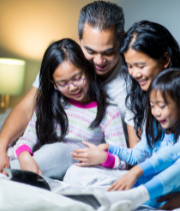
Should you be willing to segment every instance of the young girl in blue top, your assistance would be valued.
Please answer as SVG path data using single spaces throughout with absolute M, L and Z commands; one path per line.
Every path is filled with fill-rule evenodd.
M 125 199 L 131 201 L 131 210 L 135 209 L 143 203 L 151 199 L 149 205 L 158 208 L 161 204 L 156 202 L 156 198 L 171 192 L 180 192 L 180 181 L 179 177 L 180 171 L 179 167 L 180 163 L 180 90 L 180 69 L 168 69 L 161 72 L 152 82 L 148 90 L 149 102 L 147 102 L 146 111 L 147 117 L 145 134 L 143 134 L 140 142 L 132 149 L 124 149 L 126 148 L 105 144 L 101 145 L 101 148 L 108 149 L 108 153 L 115 155 L 115 159 L 120 159 L 131 165 L 139 164 L 133 168 L 110 187 L 109 190 L 125 190 L 129 191 L 105 193 L 111 204 L 116 203 L 117 207 L 119 202 Z M 131 190 L 128 189 L 135 187 Z

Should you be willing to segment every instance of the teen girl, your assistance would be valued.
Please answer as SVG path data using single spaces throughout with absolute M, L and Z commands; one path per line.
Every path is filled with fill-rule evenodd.
M 18 141 L 15 146 L 8 149 L 8 155 L 10 160 L 11 168 L 16 168 L 20 161 L 21 169 L 29 170 L 46 175 L 62 179 L 68 167 L 76 161 L 69 154 L 75 148 L 79 148 L 84 147 L 82 141 L 98 145 L 103 141 L 117 145 L 126 147 L 126 143 L 123 131 L 120 114 L 118 107 L 108 100 L 106 103 L 106 96 L 103 90 L 100 82 L 97 78 L 93 66 L 86 60 L 82 51 L 78 44 L 70 39 L 63 39 L 50 45 L 46 51 L 42 63 L 40 73 L 40 88 L 41 92 L 38 93 L 36 99 L 37 107 L 23 135 Z M 97 154 L 93 155 L 97 163 L 103 163 L 100 161 L 107 156 L 105 151 L 101 158 Z M 39 149 L 33 156 L 33 149 L 37 144 Z M 125 169 L 125 163 L 121 162 L 121 168 Z M 53 153 L 53 149 L 57 152 L 58 153 Z M 18 158 L 19 162 L 15 159 Z
M 132 149 L 127 149 L 113 145 L 103 144 L 104 149 L 108 149 L 108 153 L 115 155 L 120 159 L 131 165 L 139 164 L 133 168 L 110 187 L 109 190 L 127 190 L 134 186 L 134 187 L 139 186 L 140 187 L 122 193 L 110 194 L 110 200 L 114 202 L 118 199 L 120 200 L 125 199 L 129 199 L 132 203 L 134 209 L 150 199 L 153 200 L 148 204 L 156 208 L 160 206 L 154 199 L 170 192 L 180 191 L 179 169 L 180 161 L 180 83 L 180 69 L 167 69 L 159 74 L 153 81 L 148 90 L 149 102 L 147 102 L 147 114 L 146 129 L 142 136 L 141 141 Z M 116 198 L 111 198 L 113 194 Z

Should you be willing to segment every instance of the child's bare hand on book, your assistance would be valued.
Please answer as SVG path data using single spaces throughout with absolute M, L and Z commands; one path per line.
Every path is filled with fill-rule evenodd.
M 75 148 L 71 154 L 75 160 L 79 161 L 79 163 L 75 163 L 76 166 L 90 166 L 104 163 L 107 157 L 107 156 L 106 152 L 105 152 L 95 145 L 87 142 L 81 142 L 85 145 L 89 147 L 88 148 L 76 149 Z
M 128 173 L 127 173 L 121 177 L 121 178 L 111 185 L 111 187 L 107 190 L 109 191 L 126 190 L 128 190 L 134 186 L 134 185 L 137 181 L 140 176 L 143 175 L 143 170 L 138 166 L 133 167 Z
M 32 156 L 31 156 L 29 152 L 25 151 L 23 152 L 19 155 L 20 166 L 22 170 L 30 171 L 38 174 L 42 175 L 42 173 L 39 167 L 39 166 Z

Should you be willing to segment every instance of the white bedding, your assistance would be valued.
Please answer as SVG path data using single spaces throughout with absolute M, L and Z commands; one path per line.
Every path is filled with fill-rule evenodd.
M 0 210 L 7 211 L 72 211 L 70 210 L 77 211 L 95 211 L 92 207 L 88 205 L 71 199 L 51 192 L 46 190 L 23 184 L 1 179 L 0 182 Z
M 84 203 L 71 199 L 43 189 L 34 187 L 29 185 L 26 185 L 21 183 L 13 182 L 9 180 L 3 179 L 1 176 L 0 183 L 0 211 L 72 211 L 94 211 L 96 210 L 92 207 Z M 131 204 L 126 201 L 122 202 L 122 203 L 118 208 L 114 209 L 114 207 L 104 206 L 102 206 L 95 211 L 129 211 L 130 211 L 131 205 Z M 143 211 L 147 211 L 150 209 L 146 209 L 145 208 L 140 210 Z M 176 209 L 176 211 L 180 211 L 180 209 Z M 103 199 L 103 196 L 99 197 Z
M 92 206 L 85 204 L 85 203 L 74 200 L 43 189 L 20 183 L 19 183 L 4 179 L 0 179 L 0 210 L 3 211 L 95 211 L 95 210 Z M 121 209 L 118 208 L 114 209 L 114 206 L 110 207 L 110 205 L 104 206 L 99 207 L 96 211 L 126 211 L 130 211 L 131 204 L 130 202 L 125 200 L 121 202 Z M 105 200 L 102 195 L 101 197 L 99 197 L 100 201 L 101 201 Z M 100 191 L 96 194 L 99 195 Z M 107 204 L 107 200 L 106 203 L 104 204 Z

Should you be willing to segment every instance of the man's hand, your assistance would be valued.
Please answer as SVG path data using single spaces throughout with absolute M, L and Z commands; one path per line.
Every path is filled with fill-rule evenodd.
M 10 166 L 9 159 L 7 155 L 6 151 L 4 151 L 0 150 L 0 173 L 5 174 L 7 177 L 8 174 L 2 169 L 5 168 L 9 168 Z
M 109 191 L 115 190 L 113 191 L 122 190 L 128 190 L 133 187 L 137 180 L 142 174 L 143 176 L 143 170 L 138 166 L 136 166 L 132 168 L 129 172 L 124 175 L 118 180 L 114 183 L 112 185 L 108 190 Z
M 19 157 L 20 165 L 22 170 L 30 171 L 38 174 L 42 175 L 42 173 L 37 163 L 34 159 L 30 154 L 29 152 L 25 151 L 23 152 L 19 155 Z
M 106 152 L 105 152 L 95 145 L 87 142 L 81 142 L 85 145 L 89 147 L 90 148 L 74 149 L 72 153 L 70 153 L 73 157 L 75 160 L 79 161 L 79 163 L 75 163 L 76 166 L 90 166 L 104 163 L 107 157 L 107 156 Z
M 167 201 L 165 204 L 158 208 L 158 209 L 171 210 L 175 209 L 176 208 L 180 208 L 180 192 L 176 192 L 178 193 L 171 193 L 165 196 L 164 196 L 157 200 L 157 202 L 162 202 Z
M 98 144 L 98 148 L 104 151 L 108 151 L 109 148 L 109 144 L 104 143 L 99 145 Z

